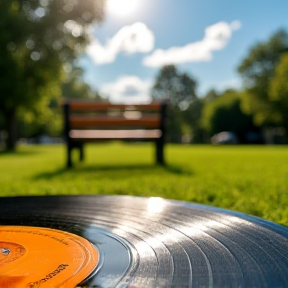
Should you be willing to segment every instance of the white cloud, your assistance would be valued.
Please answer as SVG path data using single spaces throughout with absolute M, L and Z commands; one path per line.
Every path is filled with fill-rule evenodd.
M 242 26 L 240 21 L 236 20 L 232 22 L 231 23 L 230 25 L 233 30 L 237 30 L 241 28 L 241 26 Z
M 212 52 L 216 50 L 220 50 L 224 48 L 228 43 L 231 37 L 232 31 L 240 28 L 242 24 L 238 21 L 234 21 L 230 24 L 223 22 L 219 22 L 213 25 L 206 28 L 204 38 L 200 41 L 188 44 L 182 47 L 172 47 L 166 50 L 160 49 L 155 50 L 151 55 L 149 55 L 143 59 L 143 65 L 151 67 L 158 67 L 169 64 L 177 64 L 189 62 L 206 61 L 210 61 L 212 58 Z
M 150 90 L 152 85 L 152 81 L 148 80 L 144 81 L 136 76 L 132 76 L 126 75 L 127 76 L 122 76 L 118 78 L 115 82 L 107 83 L 101 86 L 99 91 L 101 95 L 108 99 L 113 103 L 123 103 L 130 104 L 143 103 L 147 103 L 151 102 Z
M 87 53 L 93 60 L 97 64 L 104 64 L 113 62 L 117 56 L 119 52 L 125 52 L 130 54 L 139 52 L 146 53 L 152 51 L 154 44 L 154 36 L 151 30 L 150 31 L 144 23 L 138 22 L 129 26 L 125 26 L 120 29 L 104 46 L 96 39 L 93 40 L 91 44 L 87 48 Z

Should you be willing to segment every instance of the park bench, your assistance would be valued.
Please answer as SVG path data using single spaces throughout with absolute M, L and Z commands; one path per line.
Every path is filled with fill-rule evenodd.
M 165 132 L 165 121 L 167 106 L 167 102 L 156 102 L 149 104 L 135 105 L 113 104 L 102 102 L 73 100 L 64 102 L 64 131 L 67 148 L 67 167 L 72 167 L 72 151 L 74 148 L 79 149 L 80 162 L 84 160 L 84 155 L 83 146 L 86 142 L 106 140 L 118 140 L 151 141 L 155 142 L 156 152 L 156 162 L 161 165 L 165 165 L 164 156 Z

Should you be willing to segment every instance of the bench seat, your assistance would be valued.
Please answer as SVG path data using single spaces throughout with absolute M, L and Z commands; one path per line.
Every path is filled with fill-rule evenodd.
M 63 104 L 64 110 L 64 132 L 67 145 L 67 168 L 72 166 L 71 152 L 73 148 L 78 148 L 80 152 L 80 160 L 84 160 L 83 143 L 104 140 L 124 140 L 147 141 L 151 141 L 155 142 L 156 148 L 156 162 L 161 165 L 165 164 L 164 157 L 165 131 L 166 133 L 165 121 L 167 106 L 167 102 L 154 102 L 150 104 L 137 105 L 114 104 L 91 101 L 72 101 L 68 101 Z
M 144 139 L 148 140 L 157 139 L 161 137 L 162 133 L 160 129 L 146 130 L 142 129 L 138 129 L 136 130 L 71 130 L 69 133 L 70 138 L 74 139 L 83 140 L 87 140 L 91 139 L 93 140 L 100 139 L 105 140 L 103 139 L 111 140 L 116 139 L 139 140 Z

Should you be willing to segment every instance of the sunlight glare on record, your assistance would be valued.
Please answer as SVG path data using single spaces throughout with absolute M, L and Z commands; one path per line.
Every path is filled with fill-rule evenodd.
M 110 13 L 121 16 L 125 16 L 131 14 L 136 8 L 137 4 L 139 0 L 107 0 L 107 9 Z

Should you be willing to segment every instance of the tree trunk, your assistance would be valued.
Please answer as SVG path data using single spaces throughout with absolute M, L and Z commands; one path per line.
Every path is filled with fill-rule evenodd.
M 6 149 L 9 150 L 15 150 L 16 146 L 17 135 L 16 120 L 16 111 L 14 110 L 10 110 L 5 113 L 6 127 L 7 136 L 6 141 Z

